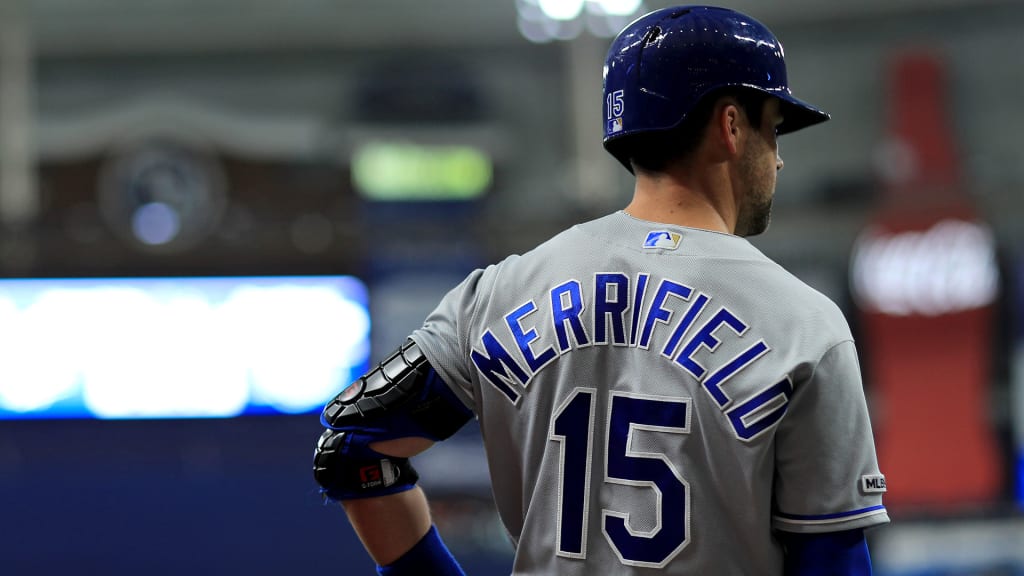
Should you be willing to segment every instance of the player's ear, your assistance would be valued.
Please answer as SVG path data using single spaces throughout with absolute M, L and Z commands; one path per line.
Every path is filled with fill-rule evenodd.
M 736 101 L 730 98 L 722 98 L 715 103 L 709 128 L 708 135 L 719 149 L 731 156 L 738 154 L 740 142 L 744 127 L 743 123 L 744 117 Z

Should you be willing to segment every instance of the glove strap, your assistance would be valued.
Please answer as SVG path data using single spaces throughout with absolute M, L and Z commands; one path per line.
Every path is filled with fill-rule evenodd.
M 408 459 L 386 456 L 365 448 L 361 450 L 351 446 L 352 441 L 350 433 L 327 430 L 321 436 L 315 453 L 313 471 L 315 480 L 320 484 L 324 497 L 333 500 L 346 500 L 388 495 L 412 489 L 420 477 Z

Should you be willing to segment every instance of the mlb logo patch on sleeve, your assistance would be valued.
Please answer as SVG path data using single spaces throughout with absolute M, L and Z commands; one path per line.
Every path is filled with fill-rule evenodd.
M 886 486 L 886 481 L 884 475 L 879 474 L 875 475 L 866 475 L 861 477 L 861 490 L 865 493 L 884 493 L 887 491 Z
M 666 249 L 673 250 L 678 248 L 682 237 L 680 233 L 661 230 L 649 231 L 643 244 L 643 249 Z

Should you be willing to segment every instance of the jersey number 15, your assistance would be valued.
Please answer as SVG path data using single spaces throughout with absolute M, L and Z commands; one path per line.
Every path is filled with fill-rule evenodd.
M 656 503 L 657 520 L 653 529 L 645 532 L 630 527 L 628 512 L 603 509 L 601 527 L 606 540 L 623 564 L 646 567 L 663 567 L 685 547 L 689 540 L 689 485 L 665 454 L 637 451 L 632 448 L 633 433 L 640 430 L 658 433 L 687 434 L 690 430 L 690 398 L 668 397 L 612 392 L 610 398 L 607 419 L 604 483 L 624 485 L 651 491 Z M 549 438 L 560 443 L 557 537 L 557 555 L 582 560 L 586 555 L 592 461 L 592 442 L 595 419 L 595 389 L 579 387 L 555 411 Z

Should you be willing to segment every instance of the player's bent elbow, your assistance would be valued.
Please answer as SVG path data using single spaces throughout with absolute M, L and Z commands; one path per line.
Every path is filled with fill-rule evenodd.
M 321 415 L 321 422 L 329 429 L 356 431 L 374 435 L 378 441 L 417 436 L 436 441 L 445 440 L 454 434 L 473 417 L 473 413 L 454 393 L 429 363 L 423 352 L 412 339 L 407 342 L 377 366 L 348 386 L 326 405 Z
M 394 457 L 409 458 L 421 453 L 430 448 L 435 442 L 425 437 L 406 437 L 396 439 L 379 441 L 370 443 L 369 447 L 373 450 L 382 454 Z

